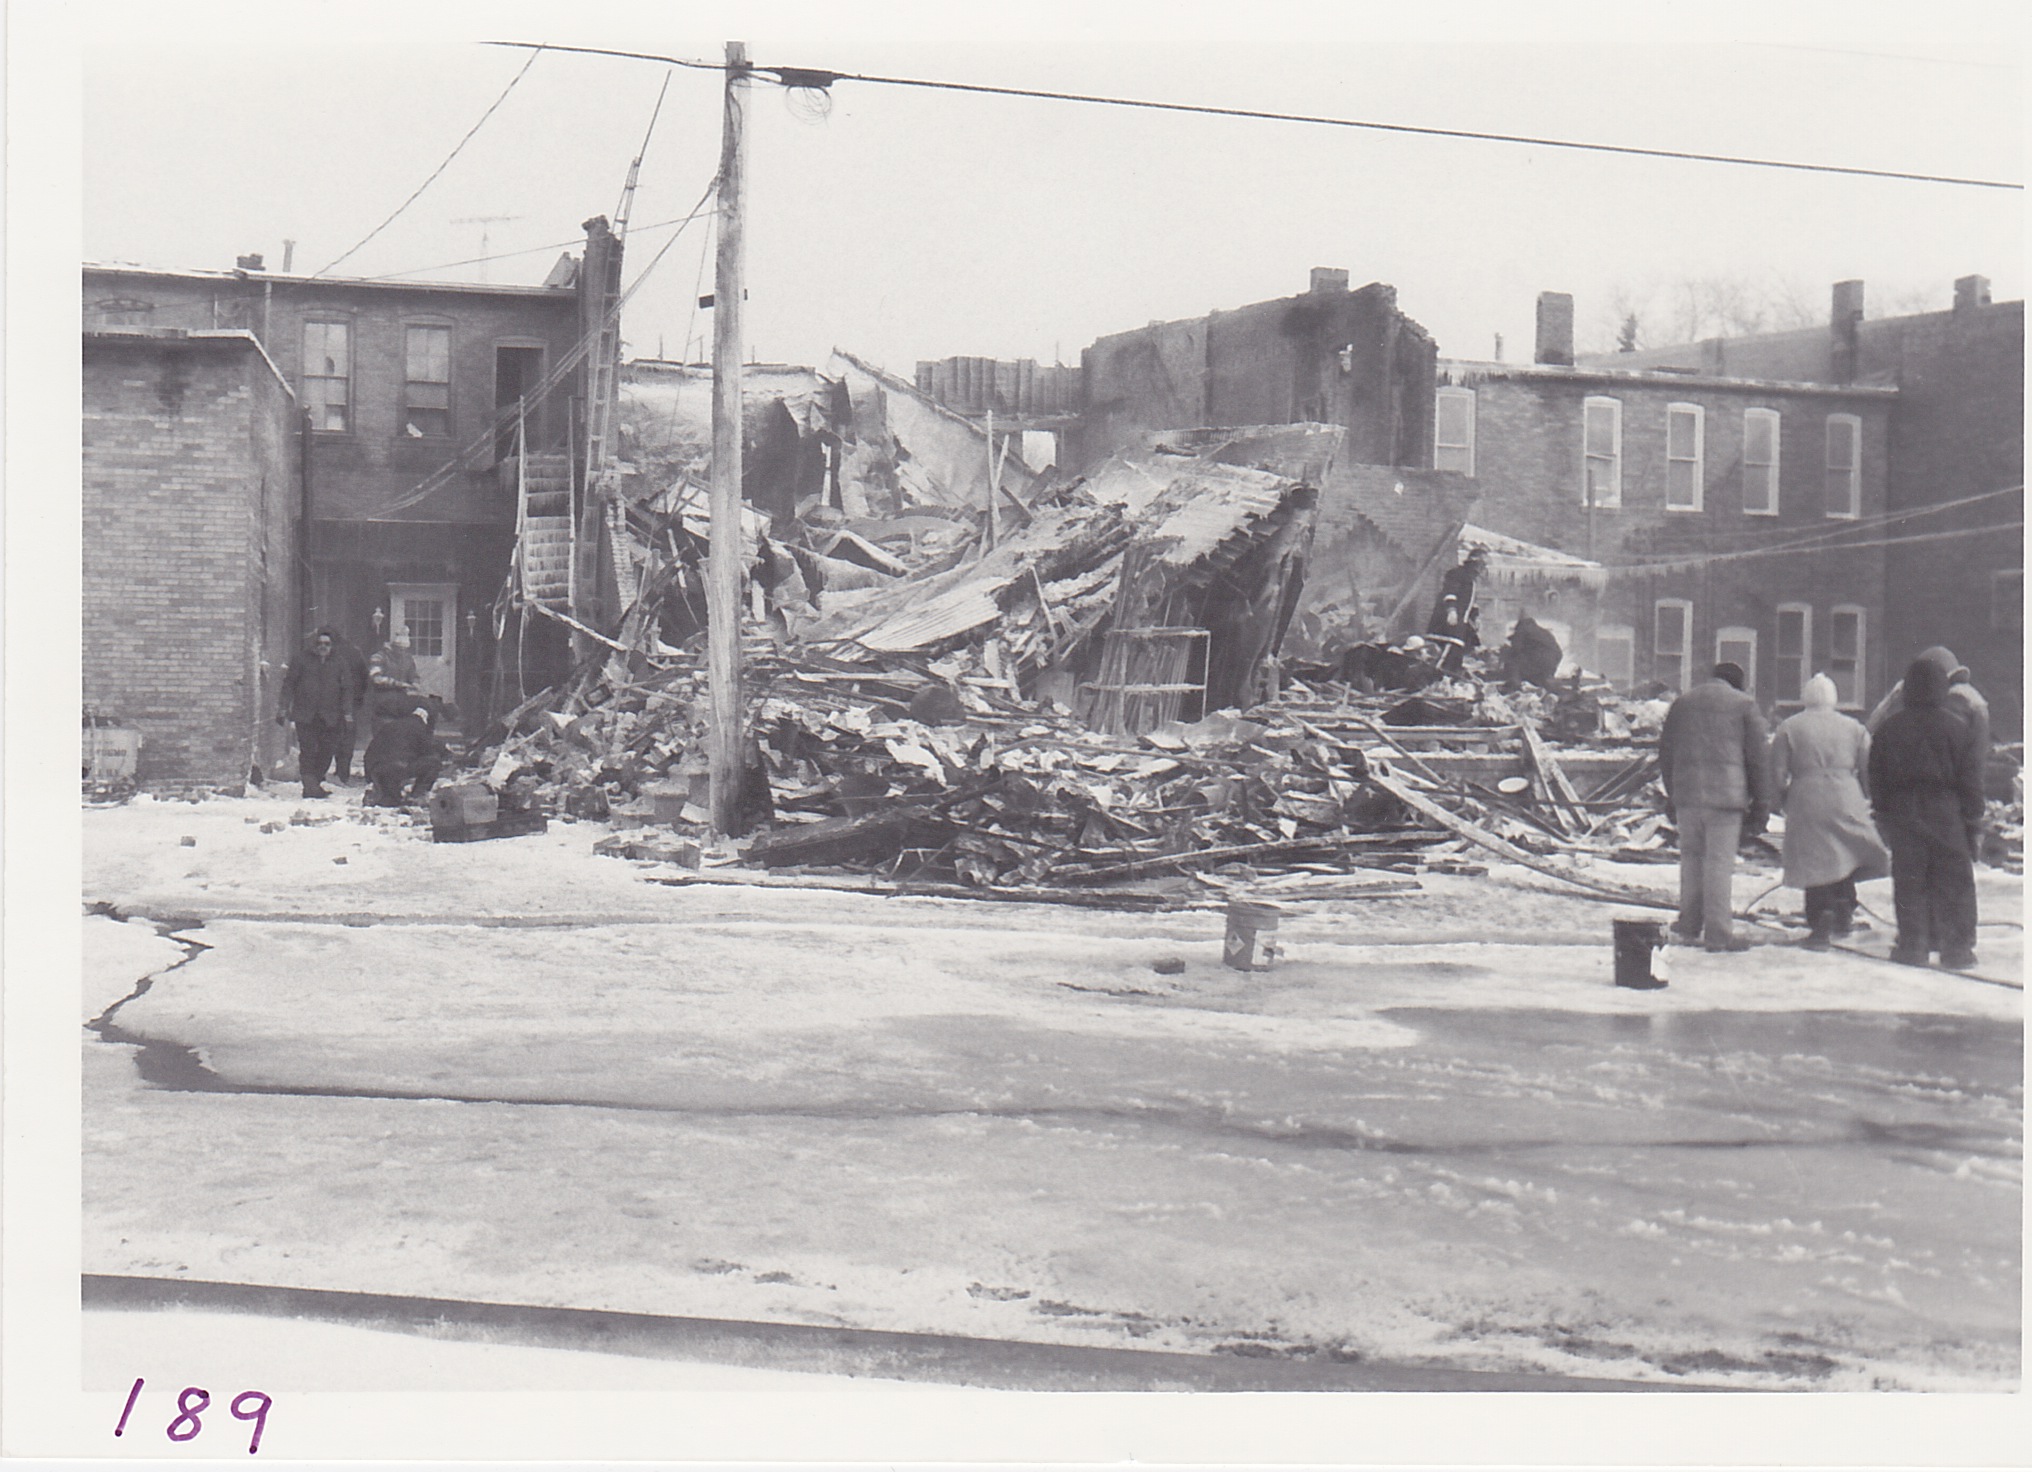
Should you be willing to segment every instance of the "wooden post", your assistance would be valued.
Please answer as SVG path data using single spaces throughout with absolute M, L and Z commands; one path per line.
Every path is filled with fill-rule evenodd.
M 718 238 L 714 299 L 713 416 L 709 554 L 707 567 L 708 641 L 711 728 L 707 747 L 712 830 L 721 838 L 735 833 L 742 772 L 741 614 L 743 393 L 742 372 L 744 266 L 741 210 L 746 147 L 744 106 L 748 66 L 744 42 L 727 42 L 723 118 L 723 143 L 716 202 Z
M 986 413 L 987 454 L 988 458 L 988 484 L 986 500 L 987 513 L 985 546 L 990 550 L 998 544 L 998 510 L 996 504 L 999 492 L 999 468 L 995 455 L 995 420 L 993 408 L 989 408 Z

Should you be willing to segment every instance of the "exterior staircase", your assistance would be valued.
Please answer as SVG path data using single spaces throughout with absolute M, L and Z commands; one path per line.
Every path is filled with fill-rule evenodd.
M 568 456 L 561 454 L 526 454 L 522 461 L 519 516 L 519 571 L 522 595 L 531 602 L 568 612 L 572 604 L 575 535 L 571 506 L 571 470 Z

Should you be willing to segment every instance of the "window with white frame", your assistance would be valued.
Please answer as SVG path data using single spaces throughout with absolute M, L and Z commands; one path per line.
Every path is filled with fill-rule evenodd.
M 1864 703 L 1866 636 L 1865 610 L 1853 605 L 1839 605 L 1831 610 L 1829 658 L 1827 672 L 1836 685 L 1838 707 L 1845 709 L 1860 709 Z
M 1825 515 L 1831 518 L 1856 519 L 1860 512 L 1860 450 L 1861 422 L 1855 415 L 1835 414 L 1828 417 L 1826 428 L 1825 487 Z
M 1802 704 L 1805 684 L 1811 675 L 1812 613 L 1809 605 L 1800 603 L 1780 604 L 1776 610 L 1774 660 L 1775 702 L 1779 704 Z
M 1474 390 L 1458 387 L 1442 387 L 1436 391 L 1434 468 L 1473 476 L 1475 462 L 1475 419 L 1476 397 Z
M 410 437 L 447 437 L 451 432 L 449 391 L 451 330 L 449 326 L 409 325 L 405 331 L 404 433 Z
M 1684 692 L 1691 684 L 1692 620 L 1692 603 L 1683 599 L 1660 599 L 1654 604 L 1653 680 Z
M 2023 569 L 2009 569 L 1994 571 L 1991 576 L 1991 628 L 2002 631 L 2017 631 L 2023 628 Z
M 1758 636 L 1755 629 L 1742 626 L 1730 626 L 1717 630 L 1715 644 L 1715 663 L 1732 662 L 1744 670 L 1746 691 L 1754 694 L 1756 689 L 1757 653 Z
M 1619 691 L 1628 691 L 1635 682 L 1635 644 L 1634 629 L 1627 625 L 1601 625 L 1596 628 L 1594 670 Z
M 1598 507 L 1619 507 L 1621 494 L 1622 404 L 1613 397 L 1589 396 L 1584 401 L 1583 504 Z
M 1777 515 L 1779 511 L 1779 455 L 1781 418 L 1777 411 L 1764 408 L 1750 408 L 1745 411 L 1744 422 L 1743 477 L 1743 511 L 1752 515 Z
M 343 432 L 350 429 L 350 324 L 344 321 L 314 320 L 304 322 L 301 379 L 302 405 L 308 412 L 313 430 L 324 432 Z
M 1704 501 L 1704 408 L 1698 404 L 1669 404 L 1667 412 L 1667 470 L 1665 504 L 1668 510 L 1701 511 Z

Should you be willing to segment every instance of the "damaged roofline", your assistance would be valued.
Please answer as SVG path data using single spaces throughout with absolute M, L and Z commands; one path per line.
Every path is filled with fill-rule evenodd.
M 833 356 L 843 359 L 857 369 L 876 379 L 886 389 L 903 392 L 939 416 L 967 428 L 979 437 L 985 438 L 987 433 L 982 424 L 945 406 L 919 389 L 915 385 L 886 370 L 866 362 L 850 352 L 834 347 L 831 351 Z
M 236 342 L 251 346 L 293 402 L 297 397 L 294 388 L 266 351 L 259 339 L 250 329 L 222 329 L 103 328 L 84 330 L 83 337 L 88 341 L 136 343 Z

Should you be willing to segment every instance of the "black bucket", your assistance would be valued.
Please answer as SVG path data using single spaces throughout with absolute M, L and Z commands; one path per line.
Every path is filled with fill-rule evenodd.
M 1615 918 L 1612 923 L 1614 941 L 1615 985 L 1633 989 L 1659 989 L 1668 985 L 1665 980 L 1652 974 L 1651 953 L 1667 944 L 1662 921 Z

